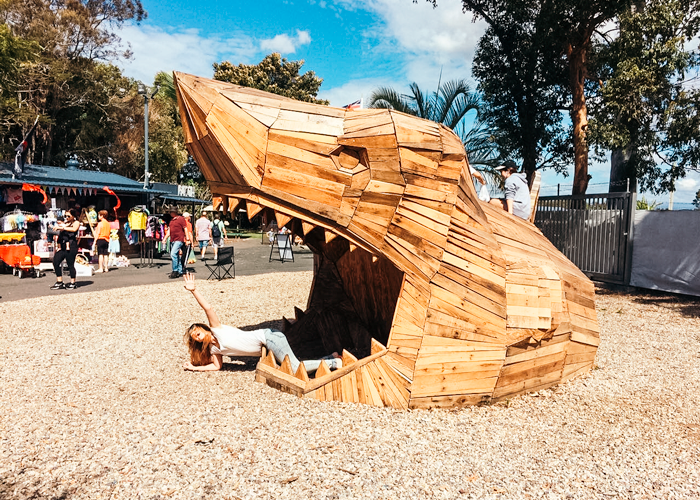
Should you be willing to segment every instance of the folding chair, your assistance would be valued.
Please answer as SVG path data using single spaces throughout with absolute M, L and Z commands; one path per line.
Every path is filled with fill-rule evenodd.
M 219 281 L 228 277 L 231 278 L 235 278 L 234 246 L 229 247 L 223 247 L 218 249 L 217 261 L 213 265 L 209 265 L 209 261 L 204 261 L 207 268 L 211 273 L 207 279 L 215 278 Z M 229 272 L 233 269 L 233 275 Z

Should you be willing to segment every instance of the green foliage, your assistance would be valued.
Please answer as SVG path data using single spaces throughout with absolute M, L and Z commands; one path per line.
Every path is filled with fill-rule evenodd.
M 491 11 L 483 11 L 492 21 L 477 45 L 472 69 L 485 103 L 483 118 L 495 130 L 494 137 L 502 158 L 522 157 L 522 167 L 529 175 L 537 169 L 552 168 L 565 175 L 573 157 L 570 128 L 563 123 L 562 111 L 569 107 L 566 71 L 560 49 L 547 38 L 544 14 L 535 10 L 517 8 L 508 2 L 498 2 L 500 10 L 492 13 L 497 17 L 490 18 Z
M 686 75 L 697 69 L 700 63 L 697 52 L 687 50 L 689 43 L 700 31 L 699 3 L 694 1 L 651 0 L 643 3 L 636 9 L 630 9 L 619 17 L 620 35 L 611 41 L 602 40 L 596 48 L 595 59 L 599 84 L 594 87 L 596 98 L 592 103 L 591 138 L 600 154 L 602 149 L 627 149 L 629 159 L 625 168 L 640 179 L 641 189 L 659 194 L 672 189 L 676 180 L 685 176 L 687 171 L 700 169 L 700 119 L 697 112 L 700 107 L 700 91 L 685 84 Z
M 478 119 L 481 107 L 481 103 L 478 93 L 472 92 L 466 80 L 455 80 L 439 84 L 437 90 L 433 92 L 427 92 L 423 90 L 414 82 L 409 87 L 409 94 L 401 94 L 391 87 L 380 87 L 373 92 L 369 100 L 368 107 L 372 108 L 391 109 L 441 123 L 454 130 L 465 146 L 470 164 L 475 165 L 488 165 L 495 166 L 496 156 L 494 145 L 493 135 L 483 122 Z M 471 113 L 476 114 L 476 119 L 470 127 L 467 123 L 467 116 Z
M 17 122 L 27 122 L 33 119 L 31 112 L 28 108 L 20 108 L 18 98 L 18 77 L 26 64 L 36 58 L 40 49 L 37 43 L 13 36 L 8 26 L 3 23 L 0 27 L 0 136 L 2 141 L 0 145 L 0 158 L 7 158 L 12 156 L 15 145 L 8 141 L 7 133 Z
M 700 191 L 699 189 L 696 193 L 695 198 L 692 202 L 692 203 L 695 207 L 696 210 L 700 210 Z
M 656 210 L 662 203 L 655 200 L 647 201 L 644 195 L 641 198 L 637 200 L 636 207 L 637 210 Z
M 266 56 L 258 65 L 248 65 L 240 64 L 236 67 L 228 61 L 214 64 L 214 79 L 257 89 L 302 101 L 327 105 L 328 101 L 316 98 L 323 80 L 315 75 L 314 71 L 309 71 L 301 75 L 299 73 L 305 61 L 288 61 L 277 52 Z
M 5 0 L 0 3 L 0 20 L 12 36 L 38 49 L 32 61 L 21 66 L 5 85 L 12 85 L 21 90 L 17 102 L 9 104 L 5 116 L 5 129 L 0 131 L 0 143 L 14 148 L 36 115 L 40 116 L 39 126 L 29 149 L 29 162 L 51 165 L 62 165 L 69 156 L 76 155 L 84 167 L 122 172 L 128 167 L 134 151 L 133 130 L 138 127 L 135 117 L 138 103 L 133 82 L 122 76 L 118 68 L 104 61 L 129 54 L 119 48 L 119 39 L 113 30 L 129 20 L 141 21 L 146 15 L 139 0 L 79 0 L 67 2 L 59 0 Z M 9 147 L 3 149 L 3 156 L 7 157 Z

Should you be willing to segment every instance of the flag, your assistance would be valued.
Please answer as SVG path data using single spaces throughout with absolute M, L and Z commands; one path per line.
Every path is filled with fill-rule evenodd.
M 343 107 L 343 108 L 348 109 L 362 109 L 363 99 L 360 99 L 344 106 Z
M 121 205 L 121 202 L 119 198 L 114 191 L 109 188 L 110 187 L 104 185 L 103 190 L 107 192 L 107 193 L 116 197 L 117 203 L 115 207 L 114 206 L 115 216 L 117 212 L 117 211 Z
M 45 192 L 40 186 L 31 184 L 23 183 L 22 190 L 25 191 L 29 191 L 38 192 L 42 194 L 43 198 L 42 204 L 47 204 L 45 203 L 49 200 Z
M 37 116 L 35 121 L 33 125 L 21 143 L 17 147 L 15 150 L 16 151 L 15 164 L 15 174 L 20 175 L 24 172 L 23 171 L 27 155 L 28 147 L 29 147 L 28 143 L 36 128 L 38 122 L 39 116 Z

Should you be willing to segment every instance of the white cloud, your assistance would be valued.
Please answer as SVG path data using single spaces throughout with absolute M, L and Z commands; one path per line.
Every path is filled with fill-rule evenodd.
M 156 73 L 160 71 L 171 71 L 175 70 L 209 77 L 213 74 L 212 63 L 230 59 L 234 64 L 248 61 L 258 53 L 253 39 L 243 34 L 227 37 L 214 36 L 204 37 L 195 29 L 172 29 L 168 30 L 158 27 L 143 25 L 126 25 L 118 33 L 124 41 L 129 41 L 133 55 L 130 60 L 117 62 L 126 75 L 146 83 L 152 82 Z
M 441 0 L 436 9 L 423 0 L 413 3 L 406 0 L 340 0 L 340 4 L 349 9 L 363 9 L 376 13 L 382 20 L 378 26 L 371 26 L 365 32 L 365 37 L 378 39 L 380 45 L 374 50 L 393 51 L 402 55 L 406 62 L 405 75 L 408 81 L 414 81 L 423 86 L 431 87 L 437 85 L 438 76 L 442 70 L 443 80 L 462 78 L 469 78 L 471 74 L 471 63 L 477 43 L 487 27 L 483 21 L 472 22 L 472 15 L 463 13 L 461 0 Z
M 688 176 L 676 182 L 676 187 L 678 191 L 696 191 L 700 185 L 700 184 L 695 176 L 691 174 Z
M 398 89 L 398 84 L 387 83 L 385 79 L 360 79 L 347 82 L 341 86 L 321 91 L 318 96 L 321 99 L 325 99 L 330 101 L 331 106 L 340 107 L 344 106 L 360 99 L 364 99 L 364 104 L 365 108 L 371 94 L 377 87 L 384 86 L 392 86 Z
M 278 52 L 282 54 L 287 54 L 294 53 L 298 48 L 311 42 L 311 38 L 309 32 L 304 30 L 297 30 L 295 38 L 285 34 L 280 34 L 270 39 L 265 39 L 260 42 L 260 47 L 263 51 L 270 52 Z

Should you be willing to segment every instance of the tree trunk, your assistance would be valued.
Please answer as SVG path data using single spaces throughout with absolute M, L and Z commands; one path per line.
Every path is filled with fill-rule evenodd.
M 584 42 L 581 47 L 572 47 L 571 43 L 567 48 L 567 52 L 570 76 L 570 83 L 572 94 L 572 105 L 571 118 L 573 126 L 574 158 L 574 179 L 572 195 L 585 194 L 587 189 L 590 177 L 588 173 L 588 146 L 586 137 L 588 124 L 587 119 L 587 109 L 584 91 L 584 85 L 586 77 L 586 58 L 588 43 Z

